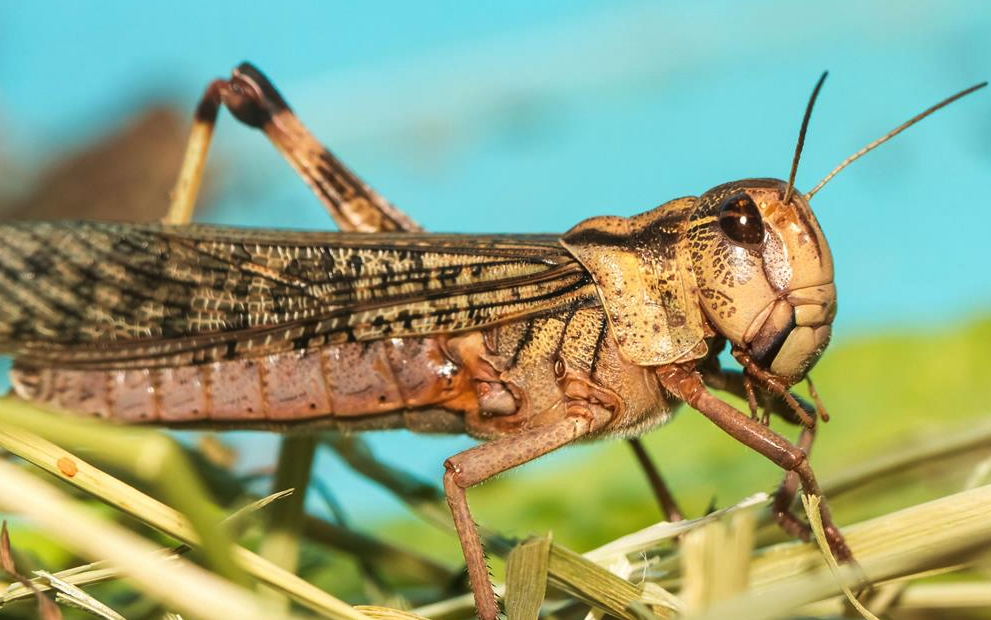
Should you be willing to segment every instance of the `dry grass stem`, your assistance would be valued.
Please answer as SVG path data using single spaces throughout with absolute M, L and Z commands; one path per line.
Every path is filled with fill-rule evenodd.
M 991 559 L 991 486 L 979 486 L 991 469 L 988 458 L 960 473 L 968 489 L 843 528 L 859 567 L 832 566 L 817 545 L 794 542 L 758 548 L 754 534 L 757 513 L 769 503 L 767 494 L 759 494 L 702 518 L 676 523 L 660 523 L 619 538 L 582 555 L 551 542 L 549 537 L 531 539 L 514 548 L 498 535 L 486 533 L 489 552 L 508 555 L 506 605 L 510 618 L 571 617 L 592 608 L 591 618 L 745 618 L 755 620 L 794 616 L 829 617 L 842 612 L 840 593 L 868 578 L 876 587 L 865 604 L 876 612 L 970 609 L 991 606 L 987 575 L 977 570 Z M 233 544 L 213 545 L 207 571 L 177 557 L 186 548 L 160 549 L 110 521 L 94 518 L 82 505 L 9 463 L 0 463 L 0 508 L 25 513 L 55 540 L 97 562 L 31 580 L 41 589 L 58 589 L 60 600 L 106 618 L 120 619 L 77 587 L 120 577 L 189 620 L 219 617 L 220 603 L 200 604 L 202 597 L 225 600 L 224 617 L 289 617 L 286 604 L 276 606 L 224 575 L 221 550 L 239 570 L 327 618 L 358 620 L 362 618 L 462 620 L 473 616 L 473 599 L 467 593 L 408 611 L 373 606 L 351 607 L 290 572 L 302 540 L 324 543 L 357 555 L 379 569 L 401 572 L 423 584 L 452 583 L 457 571 L 407 549 L 303 514 L 301 491 L 270 511 L 282 534 L 262 539 L 282 566 Z M 161 488 L 197 475 L 185 464 L 174 479 L 176 453 L 170 442 L 137 437 L 155 433 L 68 420 L 9 398 L 0 398 L 0 446 L 68 483 L 191 547 L 201 548 L 204 533 L 223 532 L 229 541 L 257 510 L 289 493 L 290 489 L 252 503 L 227 517 L 196 482 L 176 507 L 177 488 L 163 494 L 166 502 L 158 501 L 50 442 L 66 436 L 95 454 L 118 450 L 107 462 Z M 991 427 L 905 449 L 851 469 L 840 481 L 824 485 L 840 492 L 897 476 L 917 460 L 960 462 L 950 457 L 991 445 Z M 359 471 L 385 486 L 431 522 L 447 521 L 437 489 L 378 461 L 361 441 L 328 440 Z M 310 450 L 289 449 L 295 440 L 286 440 L 274 485 L 278 488 L 306 488 L 314 441 L 304 440 Z M 0 606 L 31 596 L 29 588 L 13 583 L 0 596 Z M 125 453 L 127 442 L 157 452 L 140 460 Z M 814 497 L 807 508 L 814 531 L 822 535 Z M 920 581 L 951 573 L 960 581 L 949 583 Z M 182 512 L 188 508 L 196 515 L 195 523 Z M 862 606 L 864 618 L 875 617 Z
M 199 547 L 199 536 L 182 513 L 150 497 L 37 435 L 16 429 L 22 420 L 32 420 L 35 427 L 41 427 L 46 421 L 52 425 L 46 429 L 53 432 L 69 420 L 55 416 L 44 410 L 11 398 L 0 398 L 0 446 L 69 483 L 116 507 L 164 533 L 194 547 Z M 352 620 L 362 620 L 364 616 L 345 603 L 244 548 L 235 546 L 229 552 L 239 567 L 264 583 L 285 593 L 301 604 L 329 618 L 348 618 Z M 102 425 L 104 435 L 111 435 L 115 432 L 126 434 L 131 431 Z M 73 463 L 72 476 L 67 475 L 58 466 L 68 460 Z M 220 514 L 219 508 L 212 506 L 210 513 Z M 208 503 L 201 496 L 199 502 Z
M 508 556 L 506 572 L 506 590 L 504 602 L 507 617 L 517 620 L 537 620 L 545 596 L 548 574 L 549 557 L 551 545 L 551 536 L 533 538 L 518 545 Z
M 802 495 L 802 501 L 815 539 L 826 562 L 834 576 L 839 580 L 839 565 L 830 548 L 822 523 L 820 509 L 821 497 Z M 865 620 L 880 620 L 861 603 L 853 593 L 847 584 L 841 583 L 842 591 L 850 603 Z
M 105 559 L 110 562 L 147 595 L 193 619 L 208 620 L 227 620 L 232 617 L 241 620 L 290 620 L 291 616 L 274 612 L 257 595 L 206 570 L 183 560 L 167 558 L 159 548 L 120 526 L 96 517 L 64 493 L 13 465 L 0 461 L 0 508 L 7 512 L 24 516 L 41 527 L 68 548 L 81 555 L 94 559 Z
M 49 572 L 38 570 L 33 573 L 47 583 L 52 589 L 56 590 L 56 600 L 59 604 L 72 606 L 88 613 L 107 620 L 126 620 L 123 616 L 88 594 L 80 588 L 68 582 L 62 580 Z

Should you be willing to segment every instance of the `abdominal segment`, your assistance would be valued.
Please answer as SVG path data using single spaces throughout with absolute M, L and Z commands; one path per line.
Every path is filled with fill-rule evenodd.
M 418 420 L 407 420 L 417 409 L 443 409 L 454 415 L 477 406 L 473 384 L 461 366 L 449 359 L 436 339 L 416 338 L 333 345 L 256 357 L 180 367 L 116 370 L 90 370 L 33 368 L 16 365 L 11 376 L 15 391 L 23 398 L 71 411 L 131 423 L 276 428 L 321 420 L 355 420 L 354 426 L 397 427 L 418 426 Z M 422 421 L 427 426 L 438 426 L 439 412 L 434 411 Z M 389 412 L 410 412 L 406 415 L 388 416 Z

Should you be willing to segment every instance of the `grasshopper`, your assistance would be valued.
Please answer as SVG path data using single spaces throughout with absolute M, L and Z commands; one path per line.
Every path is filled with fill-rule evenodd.
M 787 471 L 772 506 L 784 530 L 807 541 L 810 528 L 791 511 L 795 493 L 821 494 L 807 455 L 824 410 L 798 399 L 788 389 L 807 376 L 829 342 L 836 303 L 832 255 L 808 200 L 846 165 L 939 108 L 985 85 L 979 84 L 942 101 L 849 157 L 807 194 L 795 191 L 795 176 L 813 104 L 827 74 L 822 74 L 805 111 L 788 181 L 760 178 L 723 183 L 696 197 L 677 198 L 635 217 L 591 217 L 562 235 L 487 235 L 429 234 L 362 181 L 311 135 L 268 79 L 250 64 L 242 64 L 229 79 L 211 82 L 197 108 L 187 151 L 165 224 L 149 225 L 85 222 L 27 222 L 0 225 L 0 352 L 13 355 L 12 385 L 24 399 L 122 422 L 188 427 L 363 430 L 403 428 L 424 432 L 465 433 L 484 442 L 446 460 L 443 485 L 463 551 L 480 619 L 492 620 L 499 615 L 482 546 L 467 503 L 466 489 L 565 445 L 606 437 L 634 438 L 668 421 L 681 402 Z M 188 225 L 220 106 L 246 125 L 262 130 L 317 194 L 343 233 L 310 233 Z M 854 557 L 823 502 L 820 513 L 830 547 L 840 560 Z M 803 427 L 794 443 L 769 428 L 769 412 Z M 710 389 L 728 391 L 748 400 L 750 416 L 718 398 Z M 721 369 L 717 356 L 728 344 L 743 371 Z M 679 513 L 655 470 L 655 487 L 670 516 Z

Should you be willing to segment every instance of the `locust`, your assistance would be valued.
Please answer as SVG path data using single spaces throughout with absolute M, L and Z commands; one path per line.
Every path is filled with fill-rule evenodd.
M 929 114 L 987 84 L 978 84 L 942 101 L 850 156 L 806 194 L 794 185 L 810 114 L 826 74 L 815 85 L 803 118 L 788 180 L 751 178 L 720 184 L 698 196 L 680 197 L 634 217 L 593 216 L 562 234 L 475 235 L 427 233 L 347 168 L 308 131 L 262 72 L 246 63 L 209 85 L 200 101 L 166 221 L 156 225 L 71 221 L 7 223 L 0 226 L 0 352 L 14 357 L 11 380 L 15 393 L 26 400 L 122 423 L 191 428 L 359 431 L 400 428 L 429 433 L 465 433 L 482 442 L 446 460 L 443 486 L 461 544 L 479 618 L 493 620 L 499 613 L 481 542 L 469 510 L 466 489 L 568 444 L 610 437 L 632 438 L 640 460 L 650 463 L 635 438 L 667 422 L 682 402 L 787 472 L 773 499 L 773 513 L 784 530 L 808 541 L 810 529 L 791 509 L 796 494 L 821 495 L 807 455 L 825 411 L 810 382 L 814 406 L 790 392 L 820 358 L 830 339 L 837 301 L 832 254 L 809 203 L 814 194 L 851 162 Z M 259 230 L 189 224 L 220 107 L 265 134 L 323 202 L 341 232 Z M 823 501 L 820 514 L 831 551 L 843 562 L 854 557 Z M 803 429 L 794 443 L 769 427 L 771 412 Z M 648 470 L 669 518 L 681 515 L 656 470 Z M 751 412 L 740 411 L 713 393 L 716 389 L 745 398 Z M 728 346 L 742 370 L 722 369 L 718 355 Z

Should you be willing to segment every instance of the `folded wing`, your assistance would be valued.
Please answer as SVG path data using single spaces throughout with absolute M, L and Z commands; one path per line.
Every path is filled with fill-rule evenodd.
M 599 303 L 589 274 L 551 235 L 498 236 L 279 232 L 202 226 L 174 227 L 87 222 L 27 222 L 0 225 L 0 351 L 34 364 L 97 368 L 172 366 L 259 355 L 329 343 L 436 334 L 480 328 L 520 318 L 556 312 L 570 306 Z

